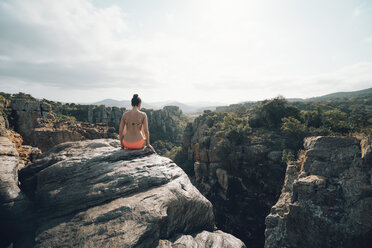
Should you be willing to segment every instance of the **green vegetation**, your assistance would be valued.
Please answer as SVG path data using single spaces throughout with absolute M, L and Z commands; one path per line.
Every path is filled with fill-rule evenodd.
M 283 164 L 298 157 L 303 149 L 303 141 L 305 137 L 322 135 L 337 136 L 354 136 L 361 138 L 372 134 L 372 89 L 359 92 L 357 96 L 348 94 L 347 98 L 341 93 L 319 100 L 290 102 L 283 97 L 279 97 L 255 103 L 234 104 L 227 107 L 219 108 L 215 111 L 207 111 L 195 120 L 194 126 L 203 130 L 202 138 L 195 146 L 200 150 L 206 147 L 210 149 L 216 148 L 218 156 L 224 164 L 238 166 L 249 163 L 244 155 L 247 151 L 248 147 L 260 143 L 254 142 L 260 140 L 277 142 L 275 148 L 281 147 Z M 181 163 L 187 162 L 187 156 L 177 154 L 186 152 L 179 148 L 173 156 L 179 158 Z M 190 141 L 192 132 L 197 130 L 186 130 L 184 135 L 189 135 Z M 211 137 L 217 138 L 218 142 L 211 145 Z M 200 128 L 204 122 L 209 128 Z
M 262 102 L 255 108 L 250 111 L 251 116 L 250 121 L 252 127 L 262 127 L 270 129 L 280 127 L 282 123 L 282 119 L 286 117 L 292 117 L 298 119 L 300 110 L 297 108 L 289 104 L 289 103 L 284 97 L 278 97 L 271 100 L 266 100 Z
M 65 120 L 69 120 L 76 121 L 76 118 L 73 116 L 64 115 L 59 113 L 56 114 L 56 119 Z

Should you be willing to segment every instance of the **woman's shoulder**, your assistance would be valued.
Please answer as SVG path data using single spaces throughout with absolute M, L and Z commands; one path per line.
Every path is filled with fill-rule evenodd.
M 126 117 L 130 116 L 130 110 L 128 110 L 126 111 L 122 114 L 123 119 L 124 118 L 128 118 Z
M 141 111 L 138 112 L 143 116 L 147 116 L 147 114 L 145 112 Z

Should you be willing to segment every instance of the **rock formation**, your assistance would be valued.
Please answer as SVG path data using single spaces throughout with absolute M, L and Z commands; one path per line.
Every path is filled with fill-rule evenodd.
M 306 154 L 298 162 L 288 164 L 282 194 L 266 219 L 265 248 L 289 247 L 338 247 L 343 248 L 356 247 L 360 248 L 371 247 L 372 241 L 372 184 L 371 137 L 362 141 L 362 149 L 357 139 L 344 137 L 312 137 L 305 140 Z
M 126 108 L 111 107 L 107 107 L 103 105 L 87 105 L 67 104 L 71 109 L 62 108 L 66 105 L 59 104 L 49 101 L 49 103 L 53 105 L 53 112 L 69 116 L 72 116 L 76 118 L 76 120 L 83 122 L 107 124 L 105 125 L 115 128 L 116 132 L 118 132 L 119 127 L 122 116 L 126 110 Z
M 22 193 L 18 186 L 19 183 L 18 178 L 18 167 L 25 165 L 20 163 L 19 156 L 14 144 L 5 136 L 0 136 L 0 247 L 6 247 L 10 244 L 12 240 L 18 239 L 18 243 L 23 243 L 29 232 L 33 228 L 32 224 L 30 212 L 31 207 L 29 199 Z
M 8 130 L 6 135 L 5 135 L 15 146 L 16 151 L 17 151 L 19 156 L 20 162 L 18 169 L 19 170 L 33 162 L 41 154 L 41 150 L 39 148 L 27 145 L 23 145 L 23 139 L 20 134 L 10 130 Z
M 203 115 L 195 119 L 193 123 L 186 127 L 183 144 L 183 151 L 188 160 L 182 168 L 194 177 L 195 184 L 199 191 L 211 201 L 214 207 L 217 225 L 218 228 L 243 240 L 248 247 L 263 247 L 264 243 L 265 218 L 279 197 L 285 173 L 285 166 L 281 161 L 284 140 L 274 134 L 264 134 L 257 136 L 245 137 L 243 143 L 235 147 L 234 158 L 224 158 L 222 152 L 218 150 L 219 141 L 226 141 L 228 145 L 230 141 L 226 139 L 225 133 L 214 129 L 217 125 L 214 119 L 215 112 L 206 111 Z M 225 151 L 230 156 L 233 152 Z M 232 148 L 231 143 L 228 149 Z
M 7 208 L 10 214 L 6 222 L 0 221 L 1 238 L 10 237 L 2 243 L 13 242 L 14 247 L 180 247 L 191 244 L 200 247 L 245 247 L 241 241 L 232 236 L 215 229 L 214 217 L 211 203 L 199 193 L 182 170 L 169 159 L 153 153 L 149 150 L 121 151 L 119 141 L 110 139 L 97 139 L 84 141 L 63 143 L 42 154 L 34 163 L 22 169 L 19 173 L 21 192 L 16 179 L 16 161 L 12 161 L 12 167 L 7 165 L 7 175 L 1 173 L 1 188 L 5 192 L 13 192 L 11 196 L 1 195 L 0 208 L 6 203 L 24 200 L 19 211 L 11 207 Z M 7 223 L 12 223 L 14 228 L 8 229 Z
M 8 123 L 6 119 L 3 115 L 0 115 L 0 136 L 5 136 L 7 131 L 8 125 Z
M 58 144 L 68 141 L 76 141 L 88 139 L 107 138 L 116 138 L 115 130 L 103 124 L 95 124 L 66 120 L 56 119 L 49 103 L 36 100 L 29 100 L 13 98 L 11 103 L 12 113 L 14 121 L 14 128 L 23 138 L 25 144 L 39 147 L 43 152 Z
M 178 145 L 180 145 L 182 141 L 183 132 L 186 125 L 187 120 L 180 109 L 176 106 L 166 106 L 160 110 L 144 110 L 148 116 L 149 126 L 151 133 L 152 138 L 154 141 L 158 140 L 162 140 L 171 141 Z
M 16 151 L 17 157 L 19 157 L 20 162 L 18 166 L 18 170 L 29 164 L 41 154 L 41 150 L 36 147 L 34 147 L 27 145 L 23 145 L 23 139 L 21 135 L 16 132 L 12 130 L 8 130 L 9 126 L 9 124 L 7 120 L 6 115 L 1 115 L 1 110 L 0 113 L 0 137 L 2 137 L 2 141 L 4 145 L 5 144 L 4 142 L 8 143 L 10 142 L 14 144 L 14 148 Z M 5 149 L 9 151 L 9 148 Z

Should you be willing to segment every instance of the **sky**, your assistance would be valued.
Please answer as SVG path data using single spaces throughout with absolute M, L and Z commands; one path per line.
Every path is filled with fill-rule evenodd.
M 268 99 L 281 95 L 288 98 L 306 98 L 335 92 L 360 90 L 372 87 L 372 0 L 256 0 L 102 0 L 0 0 L 0 91 L 9 93 L 26 92 L 36 97 L 65 102 L 93 102 L 108 98 L 120 100 L 129 99 L 137 92 L 144 102 L 167 101 L 232 103 Z

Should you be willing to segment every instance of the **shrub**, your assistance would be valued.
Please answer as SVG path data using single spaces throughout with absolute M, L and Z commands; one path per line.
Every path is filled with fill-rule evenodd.
M 282 161 L 283 163 L 287 163 L 291 161 L 294 161 L 295 159 L 295 157 L 292 151 L 285 149 L 284 149 L 282 153 Z

